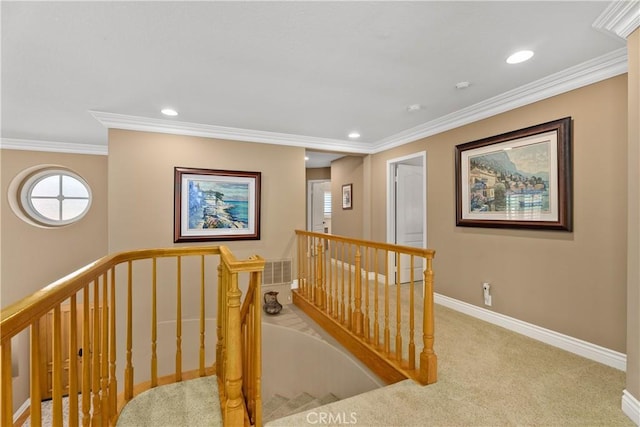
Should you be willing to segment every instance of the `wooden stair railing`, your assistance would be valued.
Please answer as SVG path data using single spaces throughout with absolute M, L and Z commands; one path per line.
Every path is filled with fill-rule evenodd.
M 29 397 L 31 426 L 42 425 L 41 402 L 41 377 L 48 374 L 43 371 L 41 338 L 45 316 L 52 314 L 52 426 L 63 426 L 62 395 L 74 396 L 80 394 L 80 399 L 69 399 L 69 417 L 65 426 L 114 425 L 123 406 L 140 392 L 158 385 L 216 373 L 219 378 L 221 405 L 225 425 L 261 425 L 260 377 L 261 373 L 260 308 L 260 286 L 264 260 L 257 256 L 238 261 L 225 246 L 206 246 L 127 251 L 104 257 L 51 284 L 31 295 L 3 309 L 0 315 L 0 426 L 13 426 L 12 339 L 25 330 L 30 332 Z M 175 368 L 170 375 L 159 376 L 158 357 L 166 354 L 171 350 L 158 347 L 158 312 L 165 317 L 171 305 L 175 305 Z M 186 361 L 186 365 L 198 368 L 183 372 L 183 308 L 195 312 L 199 320 L 198 348 L 194 349 L 195 358 Z M 218 287 L 217 334 L 209 333 L 205 330 L 208 311 L 206 301 L 213 301 L 212 286 Z M 63 320 L 60 309 L 63 305 L 69 310 L 68 365 L 66 371 L 61 357 Z M 150 350 L 148 376 L 137 379 L 134 373 L 134 358 L 138 364 Z M 216 360 L 206 360 L 207 343 L 216 339 Z M 140 318 L 141 306 L 150 313 L 150 318 Z M 242 307 L 241 279 L 247 294 Z M 192 307 L 195 294 L 200 297 L 198 303 Z
M 437 379 L 437 357 L 433 349 L 434 337 L 433 287 L 434 281 L 433 265 L 434 250 L 388 244 L 300 230 L 296 230 L 297 239 L 298 279 L 298 289 L 293 291 L 293 301 L 380 377 L 390 383 L 410 378 L 423 385 L 435 383 Z

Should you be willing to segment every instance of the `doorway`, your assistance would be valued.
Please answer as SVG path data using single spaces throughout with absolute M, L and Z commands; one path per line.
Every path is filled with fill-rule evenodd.
M 307 210 L 308 214 L 307 225 L 307 230 L 320 233 L 331 233 L 331 180 L 308 180 L 308 201 Z
M 387 161 L 387 242 L 399 245 L 423 248 L 427 248 L 427 236 L 426 169 L 426 151 L 415 154 Z M 398 272 L 397 259 L 390 260 L 396 272 L 396 283 L 408 282 L 411 277 L 411 269 L 410 258 L 407 254 L 400 258 L 400 268 Z M 415 279 L 420 280 L 424 267 L 422 259 L 417 259 L 414 264 L 413 274 Z

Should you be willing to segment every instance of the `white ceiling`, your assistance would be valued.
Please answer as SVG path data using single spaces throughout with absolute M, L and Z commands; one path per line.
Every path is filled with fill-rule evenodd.
M 638 19 L 638 1 L 610 6 L 610 2 L 588 1 L 367 2 L 363 1 L 317 2 L 174 2 L 158 1 L 136 2 L 1 2 L 2 26 L 2 143 L 4 147 L 65 146 L 106 151 L 107 126 L 289 144 L 320 150 L 360 153 L 373 152 L 612 76 L 626 72 L 626 44 L 619 28 Z M 506 65 L 505 57 L 519 49 L 534 49 L 535 57 L 524 64 Z M 166 105 L 179 111 L 177 118 L 167 118 L 159 112 Z M 359 141 L 350 141 L 346 134 L 355 130 L 362 135 Z M 410 104 L 422 104 L 420 111 L 407 112 Z M 467 89 L 455 89 L 460 81 L 471 82 Z

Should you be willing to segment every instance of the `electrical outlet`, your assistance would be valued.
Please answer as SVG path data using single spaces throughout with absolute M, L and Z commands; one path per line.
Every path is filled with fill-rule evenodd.
M 487 307 L 492 305 L 492 297 L 490 291 L 490 283 L 488 282 L 483 282 L 482 285 L 483 291 L 484 303 Z

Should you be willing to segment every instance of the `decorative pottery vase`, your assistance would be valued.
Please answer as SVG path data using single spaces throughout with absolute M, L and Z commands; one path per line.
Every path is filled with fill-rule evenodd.
M 265 312 L 270 315 L 274 315 L 279 313 L 283 306 L 278 302 L 277 298 L 278 292 L 274 291 L 269 291 L 264 294 L 264 303 L 263 308 Z

